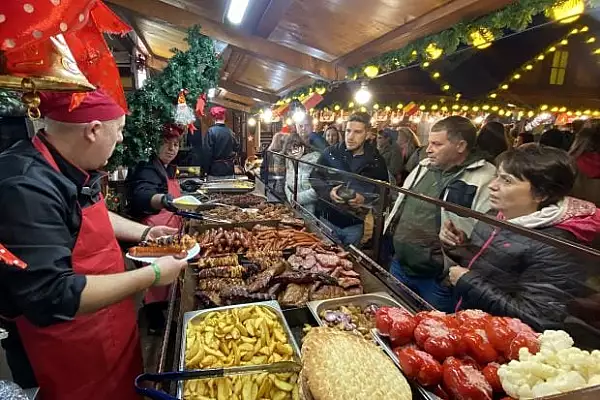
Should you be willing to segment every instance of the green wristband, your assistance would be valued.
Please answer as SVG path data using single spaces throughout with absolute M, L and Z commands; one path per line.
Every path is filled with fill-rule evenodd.
M 153 268 L 154 274 L 154 280 L 152 284 L 152 286 L 154 286 L 159 283 L 161 277 L 161 273 L 160 268 L 156 263 L 152 263 L 151 266 Z

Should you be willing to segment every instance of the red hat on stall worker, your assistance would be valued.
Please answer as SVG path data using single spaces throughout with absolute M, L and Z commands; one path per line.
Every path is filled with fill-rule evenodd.
M 72 102 L 72 93 L 66 92 L 40 92 L 40 96 L 41 102 L 39 108 L 42 116 L 59 122 L 72 123 L 88 123 L 96 120 L 102 122 L 115 120 L 126 114 L 123 108 L 110 96 L 105 93 L 101 90 L 96 90 L 85 94 L 78 105 L 74 109 Z
M 170 123 L 168 124 L 163 125 L 163 139 L 166 140 L 177 139 L 181 137 L 184 133 L 184 130 L 180 125 Z
M 226 109 L 222 107 L 218 106 L 215 106 L 210 109 L 210 115 L 211 115 L 213 119 L 221 121 L 225 120 Z

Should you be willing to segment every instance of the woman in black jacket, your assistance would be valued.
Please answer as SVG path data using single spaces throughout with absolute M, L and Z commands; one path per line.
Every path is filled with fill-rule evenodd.
M 450 268 L 449 278 L 460 300 L 458 309 L 480 309 L 497 316 L 509 316 L 519 318 L 536 330 L 555 329 L 567 329 L 576 337 L 581 335 L 568 328 L 569 324 L 586 326 L 586 330 L 599 321 L 581 321 L 582 315 L 574 316 L 571 308 L 582 300 L 592 298 L 596 290 L 589 286 L 590 271 L 586 262 L 573 254 L 508 230 L 502 230 L 480 222 L 476 226 L 468 242 L 464 233 L 459 231 L 450 223 L 446 223 L 439 234 L 451 255 L 453 246 L 463 250 L 472 246 L 474 255 L 462 259 L 459 265 Z M 542 146 L 528 146 L 511 150 L 499 156 L 497 177 L 490 183 L 490 205 L 499 212 L 497 218 L 564 239 L 585 244 L 590 243 L 600 231 L 600 212 L 594 204 L 566 196 L 573 186 L 575 171 L 571 159 L 563 150 Z
M 163 141 L 156 155 L 146 162 L 140 162 L 128 176 L 128 183 L 129 211 L 133 218 L 149 226 L 162 225 L 179 228 L 182 222 L 181 218 L 174 214 L 175 209 L 172 204 L 173 199 L 182 196 L 176 174 L 177 167 L 173 163 L 178 153 L 180 141 L 183 131 L 179 126 L 170 123 L 163 128 Z M 165 324 L 165 320 L 162 311 L 165 306 L 170 290 L 170 286 L 149 288 L 144 299 L 149 325 L 149 333 L 154 334 L 160 333 Z

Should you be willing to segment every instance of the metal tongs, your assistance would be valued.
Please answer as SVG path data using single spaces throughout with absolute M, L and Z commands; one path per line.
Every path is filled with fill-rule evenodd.
M 138 376 L 135 381 L 135 388 L 137 393 L 153 400 L 179 400 L 178 398 L 159 390 L 142 386 L 143 383 L 147 382 L 184 381 L 198 379 L 218 378 L 230 376 L 254 374 L 257 373 L 275 373 L 298 372 L 301 370 L 301 363 L 294 361 L 282 361 L 266 365 L 256 365 L 208 369 L 194 370 L 175 372 L 168 372 L 159 374 L 147 373 Z
M 201 220 L 217 223 L 232 223 L 232 221 L 223 219 L 219 219 L 208 216 L 206 216 L 200 213 L 184 211 L 178 210 L 175 214 L 184 218 L 186 218 L 198 220 L 203 221 Z

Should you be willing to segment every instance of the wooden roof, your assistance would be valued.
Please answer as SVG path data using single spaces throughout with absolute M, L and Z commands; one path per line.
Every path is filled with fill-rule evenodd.
M 507 5 L 512 0 L 255 0 L 251 0 L 241 26 L 232 26 L 226 22 L 227 0 L 107 0 L 108 4 L 131 24 L 137 36 L 152 57 L 152 66 L 160 69 L 171 55 L 170 49 L 174 47 L 184 50 L 186 46 L 183 40 L 186 28 L 198 24 L 202 26 L 203 33 L 227 45 L 223 53 L 224 64 L 220 86 L 222 100 L 240 102 L 249 107 L 261 102 L 272 102 L 294 89 L 311 83 L 314 79 L 335 80 L 344 79 L 347 67 L 361 63 L 372 57 L 403 46 L 419 38 L 444 29 L 461 20 L 480 16 Z

